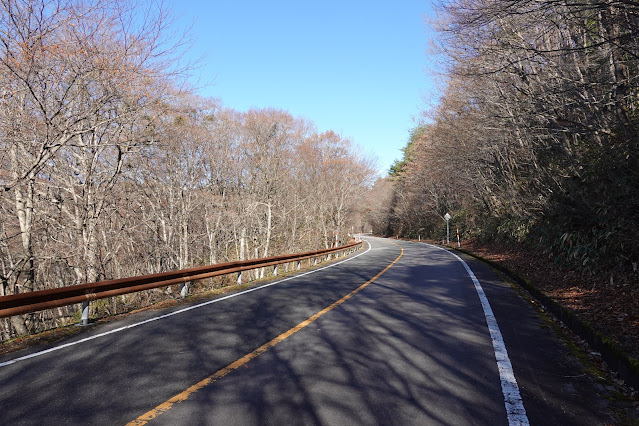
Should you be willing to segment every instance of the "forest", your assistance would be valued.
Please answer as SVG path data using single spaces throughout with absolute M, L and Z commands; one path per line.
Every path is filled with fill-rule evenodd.
M 331 131 L 319 133 L 312 122 L 275 109 L 256 109 L 240 112 L 224 107 L 220 100 L 201 98 L 186 84 L 189 67 L 181 55 L 188 46 L 188 36 L 178 34 L 171 16 L 160 4 L 114 0 L 8 0 L 0 3 L 0 296 L 215 263 L 311 250 L 346 242 L 354 227 L 359 227 L 357 207 L 375 179 L 372 164 L 350 141 Z M 78 312 L 77 305 L 0 320 L 1 340 L 69 323 Z M 93 305 L 94 315 L 108 315 L 148 303 L 169 292 L 171 288 L 118 297 Z
M 528 0 L 519 1 L 453 0 L 442 2 L 434 25 L 439 37 L 433 50 L 441 60 L 442 95 L 434 108 L 426 111 L 422 123 L 412 130 L 402 158 L 391 167 L 388 178 L 377 180 L 371 194 L 368 217 L 375 231 L 381 235 L 442 240 L 446 233 L 445 213 L 452 214 L 451 225 L 460 227 L 462 239 L 472 238 L 523 247 L 586 274 L 608 274 L 611 283 L 622 276 L 636 281 L 639 258 L 639 134 L 639 3 L 633 0 L 586 0 L 582 1 Z

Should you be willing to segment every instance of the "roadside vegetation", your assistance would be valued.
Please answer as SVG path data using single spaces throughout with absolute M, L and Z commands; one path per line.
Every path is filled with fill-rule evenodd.
M 157 2 L 113 0 L 7 0 L 0 3 L 0 296 L 43 289 L 158 272 L 208 264 L 324 248 L 348 240 L 348 234 L 360 226 L 356 212 L 360 198 L 372 183 L 373 165 L 347 140 L 333 132 L 319 133 L 312 123 L 276 109 L 256 109 L 240 112 L 224 107 L 220 100 L 200 98 L 186 83 L 192 66 L 183 60 L 190 38 L 174 26 L 172 15 Z M 0 320 L 0 341 L 72 322 L 79 308 L 71 306 Z M 156 301 L 167 289 L 127 295 L 93 304 L 94 316 L 135 308 Z M 256 270 L 253 278 L 259 278 L 265 272 Z
M 639 3 L 632 1 L 587 0 L 580 2 L 533 1 L 499 2 L 487 0 L 455 0 L 441 2 L 439 20 L 433 24 L 440 35 L 435 51 L 442 60 L 442 95 L 436 107 L 426 112 L 423 122 L 412 131 L 402 159 L 393 164 L 387 177 L 376 182 L 371 193 L 368 218 L 375 234 L 442 241 L 446 235 L 445 213 L 451 213 L 451 240 L 456 242 L 455 229 L 459 225 L 462 241 L 473 239 L 477 250 L 491 250 L 505 258 L 517 259 L 519 269 L 541 283 L 550 296 L 575 310 L 637 357 L 639 344 L 639 158 Z M 548 273 L 548 260 L 558 269 Z

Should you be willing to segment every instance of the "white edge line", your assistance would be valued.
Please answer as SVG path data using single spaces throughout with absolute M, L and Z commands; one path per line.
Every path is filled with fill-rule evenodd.
M 529 421 L 527 417 L 523 402 L 506 348 L 503 338 L 489 302 L 480 283 L 471 269 L 465 261 L 459 256 L 453 252 L 441 247 L 430 244 L 425 245 L 445 251 L 453 256 L 462 263 L 465 269 L 472 280 L 480 300 L 490 334 L 496 358 L 508 421 L 509 425 L 529 425 Z
M 368 245 L 368 250 L 338 262 L 302 273 L 267 284 L 257 287 L 252 288 L 191 306 L 156 317 L 115 329 L 78 340 L 26 355 L 0 363 L 0 368 L 22 361 L 33 358 L 89 341 L 136 327 L 158 320 L 163 319 L 215 303 L 262 289 L 293 279 L 301 277 L 333 267 L 354 259 L 365 254 L 372 249 L 369 241 L 365 241 Z

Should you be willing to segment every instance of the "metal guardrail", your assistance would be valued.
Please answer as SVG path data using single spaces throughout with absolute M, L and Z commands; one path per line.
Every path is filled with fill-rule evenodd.
M 88 324 L 88 306 L 90 301 L 130 293 L 177 284 L 184 284 L 191 281 L 236 273 L 238 274 L 238 283 L 241 283 L 241 272 L 270 266 L 274 266 L 274 274 L 277 274 L 277 265 L 297 261 L 299 270 L 301 260 L 329 256 L 335 253 L 358 250 L 361 246 L 362 242 L 354 242 L 339 247 L 309 252 L 242 261 L 237 261 L 154 274 L 76 285 L 4 296 L 0 297 L 0 318 L 64 306 L 77 303 L 83 303 L 83 308 L 81 324 Z

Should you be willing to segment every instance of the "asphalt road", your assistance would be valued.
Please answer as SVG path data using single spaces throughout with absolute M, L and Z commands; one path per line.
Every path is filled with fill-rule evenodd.
M 369 238 L 365 249 L 329 267 L 318 269 L 287 280 L 222 297 L 184 311 L 184 306 L 163 312 L 146 312 L 97 326 L 53 346 L 36 347 L 0 358 L 0 424 L 125 424 L 153 417 L 149 424 L 228 425 L 274 424 L 280 425 L 351 424 L 488 425 L 521 424 L 602 424 L 610 420 L 600 384 L 594 383 L 551 330 L 537 316 L 535 311 L 485 265 L 462 256 L 476 277 L 493 311 L 513 374 L 504 371 L 503 354 L 496 354 L 494 326 L 491 334 L 476 286 L 461 260 L 447 251 L 424 244 Z M 512 409 L 512 388 L 502 386 L 513 375 L 525 412 Z

